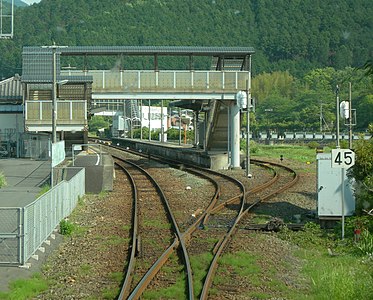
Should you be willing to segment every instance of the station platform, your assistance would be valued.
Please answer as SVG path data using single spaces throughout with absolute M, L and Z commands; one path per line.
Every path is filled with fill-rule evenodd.
M 113 145 L 124 147 L 127 147 L 132 150 L 140 151 L 147 154 L 170 158 L 170 159 L 178 161 L 181 163 L 191 164 L 196 165 L 214 170 L 229 169 L 228 154 L 226 151 L 207 151 L 193 147 L 192 145 L 188 145 L 165 142 L 164 144 L 157 141 L 150 141 L 125 138 L 112 138 Z
M 39 161 L 27 159 L 11 159 L 0 159 L 0 171 L 4 174 L 6 182 L 6 186 L 0 188 L 0 207 L 23 207 L 33 202 L 40 191 L 43 184 L 48 182 L 51 170 L 51 161 Z
M 86 193 L 90 193 L 97 194 L 103 191 L 112 191 L 113 189 L 114 167 L 114 163 L 112 157 L 106 153 L 103 152 L 99 149 L 90 148 L 88 151 L 83 151 L 78 154 L 75 158 L 73 163 L 74 167 L 85 167 L 85 189 Z

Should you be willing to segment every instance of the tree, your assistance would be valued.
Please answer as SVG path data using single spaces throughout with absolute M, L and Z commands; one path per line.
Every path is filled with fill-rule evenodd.
M 110 125 L 109 121 L 102 116 L 93 116 L 89 121 L 89 132 L 94 133 L 96 133 L 98 130 L 103 128 L 108 129 Z
M 373 138 L 366 140 L 361 138 L 354 144 L 354 150 L 356 154 L 356 159 L 355 164 L 350 173 L 356 181 L 355 193 L 356 201 L 356 210 L 360 215 L 363 210 L 369 210 L 373 209 L 373 159 L 372 155 L 373 151 Z M 372 124 L 369 126 L 373 128 Z

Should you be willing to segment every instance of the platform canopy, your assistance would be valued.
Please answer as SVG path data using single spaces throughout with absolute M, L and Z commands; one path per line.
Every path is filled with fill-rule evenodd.
M 23 48 L 23 53 L 24 65 L 30 56 L 34 60 L 46 60 L 46 56 L 51 55 L 52 49 L 56 49 L 57 54 L 57 68 L 59 68 L 60 56 L 80 56 L 84 57 L 93 56 L 119 56 L 123 57 L 128 56 L 150 56 L 154 57 L 154 69 L 158 71 L 158 57 L 167 56 L 189 57 L 190 61 L 190 69 L 193 69 L 193 57 L 212 57 L 212 63 L 211 70 L 248 70 L 248 57 L 256 52 L 253 47 L 216 47 L 194 46 L 41 46 L 39 47 L 33 46 Z

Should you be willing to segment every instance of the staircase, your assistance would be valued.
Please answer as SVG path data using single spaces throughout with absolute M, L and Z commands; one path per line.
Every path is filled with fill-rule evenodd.
M 228 152 L 228 122 L 229 118 L 228 113 L 228 108 L 219 101 L 215 100 L 210 100 L 210 109 L 207 120 L 207 140 L 206 144 L 208 152 Z

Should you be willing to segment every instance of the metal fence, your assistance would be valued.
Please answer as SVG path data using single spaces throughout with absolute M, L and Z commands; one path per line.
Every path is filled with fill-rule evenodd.
M 0 208 L 0 264 L 5 264 L 22 265 L 35 253 L 42 244 L 51 234 L 61 220 L 69 215 L 75 207 L 79 198 L 85 194 L 85 169 L 83 168 L 73 177 L 68 181 L 63 181 L 25 207 L 21 208 Z

